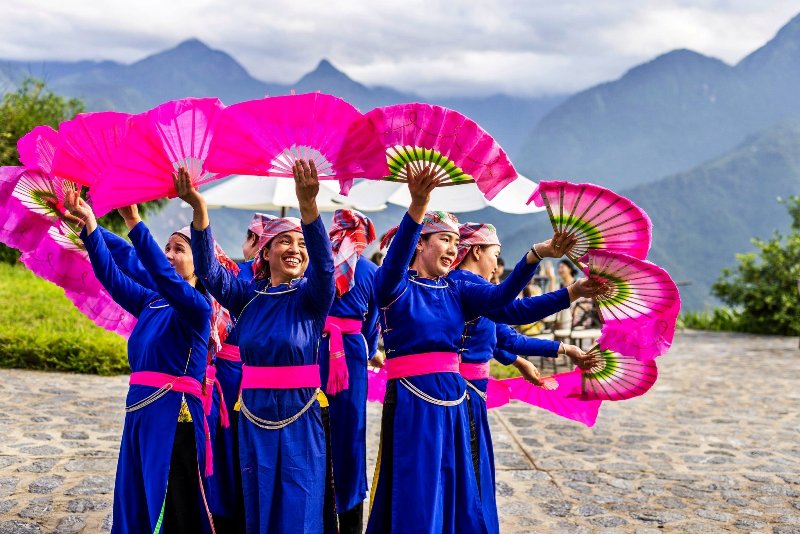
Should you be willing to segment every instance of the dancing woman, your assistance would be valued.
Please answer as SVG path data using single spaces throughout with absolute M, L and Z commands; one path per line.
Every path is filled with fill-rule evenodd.
M 262 235 L 265 244 L 257 259 L 258 274 L 251 283 L 239 280 L 217 262 L 213 253 L 213 239 L 204 200 L 186 176 L 179 176 L 176 184 L 177 194 L 193 208 L 192 239 L 196 272 L 209 290 L 237 319 L 238 341 L 243 364 L 238 438 L 247 532 L 322 532 L 326 457 L 325 438 L 317 395 L 321 385 L 317 348 L 334 295 L 333 263 L 329 239 L 315 204 L 319 184 L 314 164 L 298 160 L 293 169 L 302 222 L 295 218 L 277 218 L 268 222 Z
M 455 261 L 459 232 L 456 218 L 444 212 L 425 213 L 431 192 L 438 182 L 427 170 L 418 174 L 408 168 L 408 178 L 412 202 L 397 230 L 386 257 L 375 277 L 375 290 L 387 359 L 388 382 L 383 411 L 380 448 L 367 533 L 405 532 L 454 533 L 486 532 L 471 451 L 466 386 L 458 371 L 458 350 L 465 321 L 478 316 L 483 312 L 512 302 L 534 273 L 538 260 L 532 252 L 527 254 L 503 283 L 496 286 L 449 280 L 445 276 Z
M 377 266 L 362 256 L 363 249 L 376 239 L 373 223 L 360 212 L 352 210 L 336 210 L 330 235 L 334 257 L 337 295 L 328 315 L 325 331 L 326 336 L 320 346 L 320 359 L 324 389 L 329 403 L 330 433 L 335 501 L 339 514 L 339 534 L 361 534 L 363 530 L 363 502 L 367 495 L 366 466 L 367 361 L 377 352 L 377 307 L 373 293 L 373 281 Z
M 74 192 L 67 192 L 64 205 L 85 224 L 81 234 L 95 274 L 117 303 L 138 319 L 128 341 L 128 358 L 132 373 L 126 403 L 126 413 L 115 482 L 112 532 L 161 532 L 211 531 L 211 518 L 206 506 L 201 480 L 201 466 L 209 467 L 208 428 L 202 402 L 207 350 L 210 329 L 211 305 L 194 272 L 189 236 L 179 232 L 172 233 L 163 252 L 152 238 L 134 206 L 120 211 L 127 224 L 137 258 L 148 272 L 157 291 L 144 287 L 125 275 L 112 258 L 90 206 Z
M 495 471 L 493 449 L 487 414 L 486 399 L 490 361 L 493 357 L 505 365 L 514 365 L 528 381 L 538 384 L 540 377 L 537 369 L 526 359 L 517 355 L 538 355 L 549 357 L 565 354 L 577 365 L 586 368 L 594 362 L 579 347 L 548 340 L 537 339 L 518 334 L 506 324 L 493 322 L 494 320 L 517 324 L 530 323 L 569 307 L 571 302 L 580 297 L 593 297 L 602 287 L 592 281 L 585 279 L 560 290 L 540 296 L 518 299 L 503 308 L 493 310 L 466 322 L 459 349 L 461 374 L 467 381 L 473 442 L 479 458 L 477 473 L 480 483 L 480 492 L 484 518 L 489 533 L 499 533 L 499 521 L 495 497 Z M 495 227 L 489 224 L 466 223 L 461 225 L 457 268 L 447 278 L 477 284 L 492 285 L 489 281 L 495 272 L 500 251 L 500 243 Z M 532 246 L 532 252 L 540 259 L 547 257 L 559 257 L 570 250 L 560 247 L 560 235 L 556 233 L 550 241 Z

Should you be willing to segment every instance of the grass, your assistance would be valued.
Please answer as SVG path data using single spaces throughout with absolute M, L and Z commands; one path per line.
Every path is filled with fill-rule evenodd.
M 129 372 L 126 354 L 126 341 L 121 336 L 104 330 L 80 313 L 64 295 L 63 290 L 51 283 L 37 277 L 21 265 L 0 264 L 0 301 L 3 305 L 0 309 L 0 367 L 74 372 L 107 375 L 119 374 Z

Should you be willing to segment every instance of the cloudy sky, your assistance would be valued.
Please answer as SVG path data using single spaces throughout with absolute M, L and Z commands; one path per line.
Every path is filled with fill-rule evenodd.
M 228 52 L 259 79 L 287 83 L 295 81 L 325 57 L 356 80 L 372 85 L 383 84 L 428 95 L 505 93 L 533 95 L 571 92 L 618 77 L 632 66 L 675 48 L 688 48 L 733 64 L 767 41 L 800 10 L 800 3 L 792 0 L 502 0 L 406 0 L 402 2 L 381 2 L 377 0 L 140 0 L 136 2 L 112 0 L 3 0 L 3 15 L 0 20 L 0 58 L 20 60 L 63 59 L 107 59 L 130 63 L 195 36 L 212 47 Z

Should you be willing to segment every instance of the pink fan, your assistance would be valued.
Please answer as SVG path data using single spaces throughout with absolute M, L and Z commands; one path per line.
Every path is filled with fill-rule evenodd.
M 509 390 L 511 398 L 544 409 L 562 417 L 582 423 L 590 428 L 595 424 L 602 400 L 584 400 L 568 396 L 569 389 L 562 387 L 562 381 L 565 381 L 570 373 L 562 373 L 543 378 L 541 387 L 528 382 L 522 377 L 501 380 Z
M 228 107 L 222 112 L 217 133 L 212 141 L 206 164 L 211 171 L 222 173 L 285 177 L 292 177 L 292 165 L 298 159 L 314 160 L 320 179 L 338 179 L 343 195 L 348 192 L 355 178 L 383 176 L 387 171 L 383 148 L 373 127 L 356 108 L 339 98 L 320 93 L 273 97 L 239 103 Z
M 35 127 L 33 130 L 18 140 L 17 146 L 20 160 L 24 166 L 30 169 L 39 170 L 48 175 L 52 173 L 52 168 L 55 151 L 59 141 L 59 135 L 54 129 L 46 125 Z
M 172 177 L 174 171 L 181 167 L 186 168 L 194 184 L 198 186 L 226 176 L 210 172 L 205 163 L 223 106 L 219 100 L 214 98 L 189 98 L 165 103 L 143 114 L 135 116 L 130 120 L 127 134 L 117 150 L 113 153 L 112 164 L 104 169 L 100 178 L 90 191 L 93 207 L 98 215 L 102 215 L 113 209 L 176 195 Z
M 367 371 L 368 382 L 367 385 L 368 387 L 367 400 L 371 402 L 383 403 L 386 391 L 388 379 L 388 373 L 385 367 L 378 369 L 368 366 Z
M 511 401 L 511 394 L 506 380 L 500 380 L 490 377 L 487 382 L 486 399 L 486 403 L 487 409 L 493 409 L 503 406 Z
M 425 168 L 434 168 L 443 185 L 454 185 L 474 182 L 486 198 L 491 200 L 502 189 L 517 177 L 517 173 L 506 154 L 496 141 L 476 123 L 458 112 L 438 106 L 420 103 L 412 103 L 376 108 L 365 115 L 374 125 L 378 131 L 386 153 L 390 175 L 383 177 L 388 181 L 407 182 L 406 168 L 409 164 L 417 173 Z
M 649 360 L 667 352 L 672 342 L 677 317 L 680 310 L 680 297 L 677 287 L 667 272 L 657 265 L 617 252 L 602 250 L 590 250 L 586 256 L 584 271 L 588 277 L 604 282 L 607 290 L 595 299 L 604 322 L 599 347 L 635 355 L 638 359 Z
M 559 389 L 564 388 L 565 396 L 587 401 L 605 400 L 616 401 L 628 399 L 645 394 L 654 384 L 659 374 L 654 360 L 643 361 L 608 350 L 602 350 L 596 345 L 587 352 L 599 357 L 600 363 L 588 371 L 577 370 L 559 375 Z
M 19 260 L 35 274 L 63 288 L 66 295 L 81 312 L 101 327 L 127 337 L 135 324 L 136 319 L 116 304 L 96 278 L 82 242 L 72 227 L 63 223 L 56 226 L 51 226 L 46 235 L 42 238 L 34 249 L 23 252 Z
M 52 174 L 68 179 L 80 184 L 91 186 L 99 179 L 102 172 L 111 162 L 112 155 L 121 142 L 127 132 L 130 114 L 113 112 L 78 114 L 74 119 L 62 122 L 59 128 L 59 140 L 53 160 Z
M 605 188 L 592 184 L 574 184 L 562 181 L 541 181 L 529 200 L 537 206 L 546 208 L 554 230 L 569 233 L 577 236 L 578 240 L 577 244 L 567 257 L 574 261 L 578 261 L 591 249 L 606 249 L 625 253 L 640 259 L 645 259 L 651 245 L 652 226 L 649 218 L 645 212 L 629 200 Z

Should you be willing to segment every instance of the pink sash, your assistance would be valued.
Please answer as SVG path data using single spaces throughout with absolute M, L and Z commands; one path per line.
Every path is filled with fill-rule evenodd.
M 321 384 L 319 365 L 281 366 L 271 366 L 267 367 L 242 365 L 242 376 L 241 389 L 281 389 L 312 388 L 319 388 Z
M 459 373 L 459 356 L 457 353 L 441 352 L 430 352 L 426 353 L 414 354 L 386 359 L 385 366 L 387 368 L 388 380 L 436 373 Z
M 216 354 L 216 358 L 224 359 L 229 361 L 240 362 L 241 360 L 239 346 L 223 343 L 220 350 Z
M 209 417 L 213 404 L 213 389 L 216 387 L 220 400 L 220 421 L 223 428 L 229 428 L 230 422 L 228 413 L 221 385 L 219 381 L 216 377 L 216 368 L 212 365 L 207 365 L 205 379 L 203 385 L 203 399 L 204 413 Z
M 203 387 L 200 382 L 189 376 L 175 376 L 163 373 L 151 371 L 132 372 L 129 381 L 129 385 L 139 385 L 157 388 L 163 388 L 173 391 L 192 395 L 199 399 L 205 407 L 205 403 L 203 391 Z M 204 417 L 204 431 L 206 439 L 205 474 L 207 477 L 213 475 L 213 454 L 211 444 L 211 437 L 207 417 Z
M 488 379 L 490 376 L 490 362 L 480 363 L 466 363 L 462 362 L 459 367 L 460 373 L 465 380 L 477 380 Z
M 343 318 L 328 316 L 325 325 L 323 332 L 329 336 L 329 369 L 328 378 L 326 386 L 326 394 L 334 395 L 349 388 L 349 374 L 346 362 L 343 341 L 343 334 L 360 334 L 362 327 L 362 320 Z

